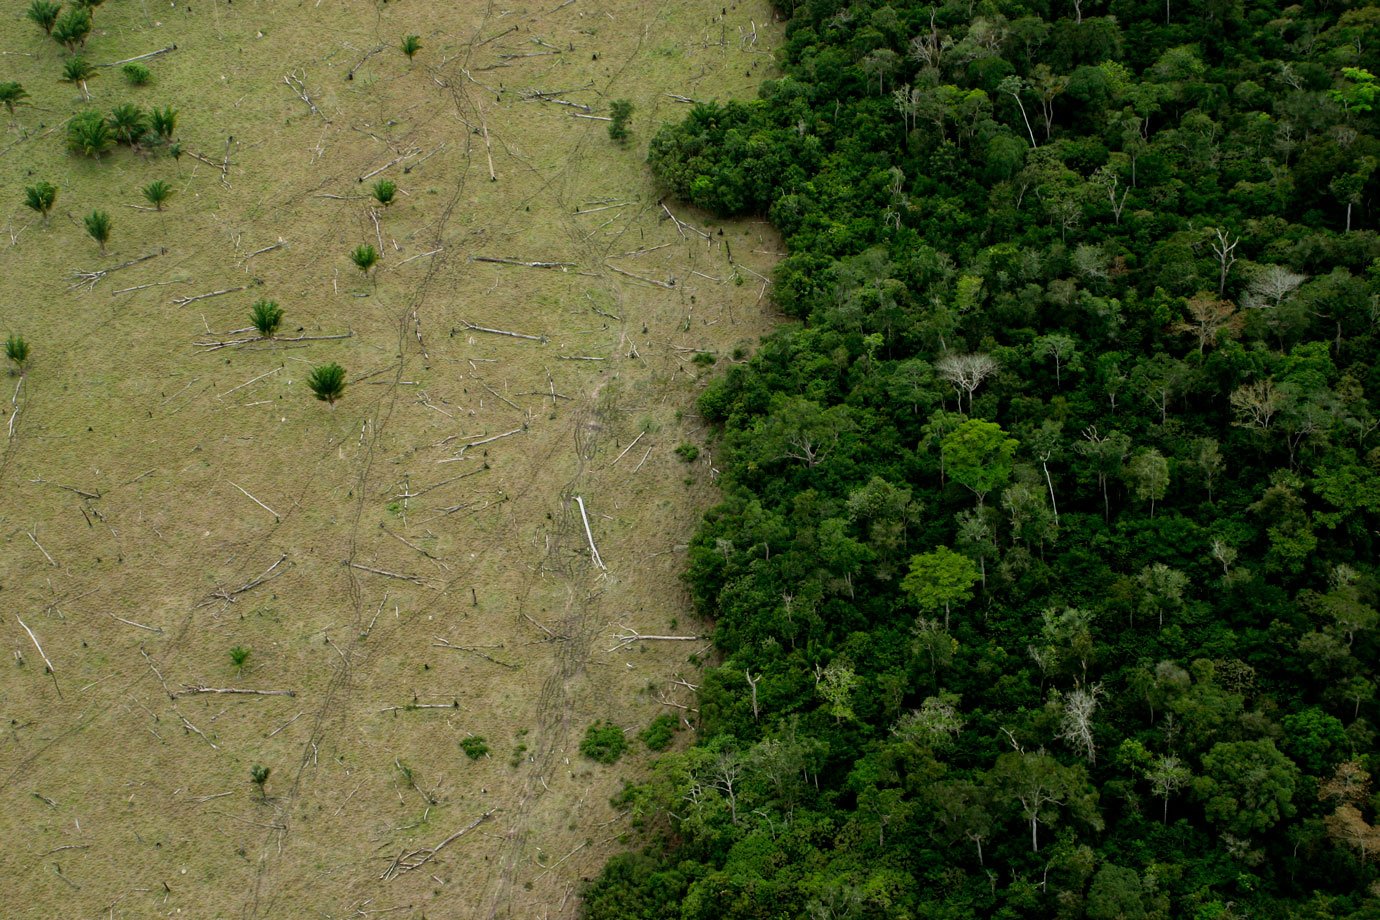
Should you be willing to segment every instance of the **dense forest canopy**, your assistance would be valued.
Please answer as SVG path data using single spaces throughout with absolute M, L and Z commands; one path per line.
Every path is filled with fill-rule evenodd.
M 1380 530 L 1380 251 L 1373 206 L 1380 187 L 1380 8 L 1366 3 L 1118 0 L 811 1 L 791 4 L 782 71 L 752 103 L 702 104 L 651 142 L 650 164 L 673 194 L 722 215 L 767 214 L 789 244 L 771 291 L 795 321 L 705 391 L 700 410 L 722 429 L 723 503 L 708 515 L 693 545 L 687 580 L 723 655 L 700 687 L 698 738 L 623 797 L 653 843 L 612 863 L 586 894 L 590 918 L 1373 917 L 1380 909 L 1380 800 L 1369 785 L 1376 770 L 1377 540 Z

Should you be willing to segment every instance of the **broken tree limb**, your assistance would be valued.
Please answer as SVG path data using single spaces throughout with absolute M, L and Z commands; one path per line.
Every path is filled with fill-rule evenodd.
M 421 148 L 417 147 L 412 147 L 401 155 L 386 163 L 382 166 L 358 178 L 357 181 L 361 183 L 391 167 L 419 153 Z
M 590 550 L 593 563 L 601 570 L 606 570 L 606 566 L 601 558 L 593 539 L 591 530 L 583 500 L 580 496 L 574 496 L 575 500 L 579 508 Z
M 41 552 L 53 567 L 61 567 L 37 540 L 33 532 L 26 532 L 26 535 Z
M 33 631 L 27 626 L 21 618 L 15 617 L 21 627 L 25 630 L 46 666 L 47 673 L 55 675 L 55 669 L 47 656 Z
M 303 102 L 307 104 L 311 113 L 321 115 L 320 111 L 307 92 L 305 83 L 306 77 L 305 71 L 298 69 L 283 77 L 283 81 Z
M 236 688 L 215 688 L 202 685 L 185 685 L 183 690 L 177 691 L 174 696 L 187 696 L 199 694 L 220 694 L 266 696 L 279 696 L 296 697 L 296 690 L 260 690 Z
M 166 253 L 167 248 L 160 248 L 159 251 L 135 258 L 106 269 L 90 271 L 72 271 L 72 277 L 77 280 L 67 289 L 70 291 L 86 285 L 89 291 L 93 289 L 96 284 L 112 273 L 149 260 Z
M 432 860 L 446 847 L 490 818 L 497 809 L 491 809 L 432 847 L 399 854 L 380 877 L 384 881 L 391 880 L 404 873 L 418 869 Z
M 711 239 L 710 235 L 677 218 L 662 201 L 661 206 L 663 211 L 676 227 L 681 236 L 684 237 L 683 231 L 687 229 L 707 240 Z
M 578 263 L 566 262 L 552 262 L 534 261 L 530 262 L 504 258 L 483 256 L 472 256 L 471 261 L 511 265 L 536 268 L 561 268 L 576 267 Z
M 281 522 L 281 516 L 274 510 L 258 499 L 242 487 L 232 481 L 227 480 L 227 482 L 253 501 L 262 508 L 274 516 L 276 524 Z
M 413 260 L 437 254 L 444 251 L 444 246 L 433 250 L 415 255 L 403 260 L 402 260 L 394 265 L 395 269 Z
M 461 324 L 466 330 L 535 341 L 546 344 L 549 339 L 544 335 L 534 335 L 480 326 L 461 319 Z
M 463 646 L 455 645 L 442 638 L 437 638 L 433 643 L 433 647 L 466 652 L 476 655 L 502 667 L 517 671 L 518 665 L 496 659 L 482 651 L 483 648 L 503 648 L 502 642 L 495 646 Z
M 701 641 L 711 637 L 703 635 L 689 635 L 685 636 L 667 635 L 645 635 L 625 626 L 614 637 L 618 643 L 606 651 L 612 652 L 626 648 L 637 642 L 644 641 Z
M 617 273 L 642 282 L 668 289 L 674 289 L 675 285 L 675 281 L 665 282 L 641 276 L 628 272 L 605 262 L 605 267 Z
M 118 621 L 137 628 L 159 634 L 163 633 L 162 627 L 151 627 L 115 615 L 107 611 L 107 615 Z
M 604 116 L 599 116 L 590 114 L 576 113 L 568 113 L 572 117 L 610 122 L 613 122 L 612 118 Z
M 280 236 L 275 243 L 254 251 L 243 257 L 238 264 L 243 266 L 251 259 L 258 255 L 263 254 L 280 249 L 286 246 L 286 241 Z
M 609 467 L 616 465 L 645 435 L 647 431 L 643 431 L 619 454 L 617 458 L 609 464 Z
M 122 60 L 109 63 L 96 64 L 97 67 L 113 67 L 145 60 L 153 58 L 170 52 L 177 49 L 177 45 L 174 44 L 158 50 Z
M 284 573 L 277 568 L 289 557 L 285 553 L 258 577 L 232 591 L 228 591 L 222 588 L 212 593 L 205 603 L 209 603 L 211 599 L 219 599 L 227 603 L 233 603 L 236 596 L 252 589 Z
M 250 285 L 241 285 L 241 286 L 225 289 L 218 290 L 202 294 L 189 296 L 175 297 L 170 301 L 173 305 L 184 306 L 194 302 L 219 296 L 230 293 L 246 290 Z
M 352 562 L 347 562 L 348 567 L 355 569 L 410 582 L 422 586 L 428 585 L 425 580 L 419 576 L 393 572 L 375 568 Z

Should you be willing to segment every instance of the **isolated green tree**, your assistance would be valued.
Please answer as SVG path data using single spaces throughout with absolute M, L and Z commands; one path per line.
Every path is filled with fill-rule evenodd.
M 1014 456 L 1019 442 L 1008 437 L 998 424 L 980 419 L 970 419 L 946 436 L 941 443 L 942 460 L 949 476 L 973 492 L 981 507 L 987 494 L 1004 486 L 1011 476 Z
M 272 338 L 281 323 L 284 314 L 277 301 L 262 299 L 255 302 L 251 308 L 251 323 L 263 338 Z
M 92 19 L 89 11 L 79 8 L 72 8 L 57 18 L 49 34 L 54 40 L 72 52 L 84 46 L 92 28 Z
M 901 580 L 901 587 L 926 613 L 936 613 L 942 609 L 945 617 L 945 631 L 949 630 L 951 604 L 968 602 L 973 596 L 972 590 L 980 577 L 979 569 L 969 557 L 955 552 L 946 546 L 938 546 L 931 552 L 912 556 L 908 574 Z
M 230 649 L 229 654 L 231 661 L 238 673 L 242 671 L 251 655 L 252 651 L 250 648 L 238 645 Z
M 28 19 L 44 30 L 45 34 L 51 34 L 61 9 L 61 4 L 50 0 L 33 0 L 25 14 Z
M 174 190 L 168 183 L 162 180 L 154 180 L 140 189 L 143 195 L 158 211 L 162 211 L 164 203 L 170 198 Z
M 89 103 L 90 99 L 87 81 L 98 73 L 96 69 L 90 62 L 80 56 L 74 56 L 64 61 L 62 82 L 66 82 L 80 87 L 85 100 Z
M 106 120 L 97 112 L 87 110 L 79 113 L 68 122 L 67 146 L 71 152 L 98 159 L 114 145 L 114 139 Z
M 14 372 L 23 375 L 30 353 L 30 348 L 27 342 L 22 336 L 11 334 L 6 340 L 4 346 L 5 356 L 14 366 Z
M 381 179 L 372 186 L 372 194 L 375 200 L 386 207 L 392 204 L 397 192 L 397 186 L 395 182 L 387 179 Z
M 41 215 L 46 225 L 58 193 L 57 187 L 46 181 L 41 181 L 35 185 L 26 187 L 24 191 L 25 196 L 24 201 L 25 206 Z
M 353 263 L 361 272 L 367 276 L 371 269 L 379 262 L 380 256 L 378 251 L 372 244 L 366 244 L 358 247 L 350 253 L 350 258 Z
M 250 774 L 251 781 L 260 789 L 261 798 L 266 799 L 265 785 L 271 772 L 270 768 L 257 764 L 251 767 Z
M 335 401 L 341 397 L 346 383 L 344 370 L 337 362 L 314 367 L 307 376 L 307 384 L 317 398 L 328 403 L 333 407 Z
M 628 126 L 633 110 L 633 105 L 629 100 L 622 99 L 611 102 L 609 111 L 611 119 L 608 129 L 609 137 L 620 144 L 626 141 L 629 136 Z
M 94 210 L 82 220 L 89 235 L 97 242 L 101 254 L 105 256 L 105 248 L 110 236 L 111 226 L 111 219 L 106 211 Z
M 13 118 L 16 113 L 16 106 L 29 96 L 20 83 L 13 81 L 0 82 L 0 105 L 3 105 Z
M 411 34 L 405 36 L 402 40 L 401 45 L 401 49 L 410 62 L 414 58 L 416 53 L 421 49 L 422 45 L 419 35 Z

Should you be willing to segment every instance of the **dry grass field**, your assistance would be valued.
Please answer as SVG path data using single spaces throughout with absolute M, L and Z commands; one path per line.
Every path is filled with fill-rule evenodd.
M 681 714 L 707 641 L 617 641 L 627 632 L 700 636 L 678 577 L 697 514 L 714 498 L 714 464 L 692 406 L 705 379 L 751 348 L 769 325 L 765 280 L 779 245 L 763 223 L 716 223 L 659 199 L 643 160 L 655 125 L 684 115 L 686 99 L 749 97 L 770 69 L 780 30 L 765 2 L 599 0 L 515 4 L 337 0 L 107 0 L 84 54 L 101 65 L 176 46 L 146 61 L 153 80 L 137 88 L 108 66 L 90 81 L 91 107 L 104 113 L 123 101 L 177 108 L 182 157 L 120 148 L 95 162 L 65 152 L 65 121 L 85 106 L 80 88 L 60 81 L 62 50 L 22 17 L 27 1 L 0 6 L 0 80 L 20 80 L 31 98 L 0 126 L 0 335 L 23 334 L 33 351 L 25 376 L 0 377 L 0 717 L 0 914 L 7 918 L 557 918 L 577 915 L 580 883 L 631 839 L 609 800 L 651 757 L 635 735 L 661 713 Z M 603 718 L 626 729 L 630 754 L 608 767 L 578 754 L 585 727 Z M 312 366 L 335 360 L 347 368 L 348 387 L 334 408 L 312 398 L 304 380 Z M 286 314 L 277 340 L 250 342 L 248 311 L 257 298 L 278 300 Z M 48 225 L 22 206 L 23 188 L 44 179 L 61 189 Z M 633 101 L 632 141 L 620 148 L 606 134 L 609 101 Z M 97 207 L 113 219 L 107 256 L 80 224 Z M 175 189 L 164 211 L 149 210 L 138 190 L 158 178 Z M 347 256 L 359 244 L 375 244 L 383 261 L 366 279 Z M 397 182 L 397 201 L 377 208 L 367 192 L 379 177 Z M 411 63 L 398 48 L 404 34 L 419 34 L 423 48 Z M 472 760 L 460 744 L 481 737 L 489 753 Z M 249 780 L 255 765 L 271 770 L 262 790 Z M 702 448 L 692 463 L 674 453 L 684 443 Z

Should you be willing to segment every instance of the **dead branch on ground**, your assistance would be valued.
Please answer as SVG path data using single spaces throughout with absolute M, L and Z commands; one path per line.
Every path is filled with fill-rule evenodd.
M 241 285 L 241 286 L 225 289 L 218 290 L 198 295 L 175 297 L 170 301 L 173 305 L 180 306 L 185 306 L 194 302 L 219 296 L 230 293 L 238 292 L 246 290 L 251 285 Z
M 120 66 L 125 64 L 137 62 L 153 58 L 170 52 L 177 49 L 177 45 L 174 44 L 158 50 L 115 62 L 95 64 L 95 66 L 104 68 Z
M 570 267 L 576 267 L 577 263 L 567 262 L 523 261 L 496 257 L 480 256 L 472 256 L 471 261 L 511 265 L 536 268 L 559 268 L 563 270 Z
M 533 335 L 481 326 L 461 319 L 461 324 L 466 330 L 535 341 L 545 344 L 549 341 L 546 335 Z
M 513 670 L 517 670 L 519 666 L 508 662 L 501 661 L 485 653 L 482 649 L 495 648 L 504 648 L 503 642 L 489 646 L 466 646 L 454 645 L 447 640 L 437 637 L 433 643 L 433 647 L 437 647 L 471 653 L 500 666 Z
M 284 552 L 278 560 L 274 563 L 259 576 L 236 589 L 229 591 L 223 588 L 218 589 L 198 606 L 205 606 L 218 600 L 226 604 L 233 603 L 238 595 L 245 593 L 281 575 L 285 570 L 277 571 L 280 565 L 289 557 Z
M 85 285 L 90 292 L 96 284 L 112 273 L 149 260 L 168 252 L 167 248 L 161 248 L 157 251 L 105 269 L 89 271 L 76 270 L 72 272 L 72 277 L 77 280 L 69 286 L 68 291 L 75 290 Z
M 321 115 L 320 110 L 310 97 L 306 88 L 306 74 L 304 70 L 298 69 L 283 77 L 283 81 L 294 93 L 297 97 L 307 104 L 312 114 Z
M 352 562 L 347 562 L 347 565 L 352 568 L 371 573 L 406 581 L 425 587 L 427 586 L 427 582 L 419 576 L 393 572 L 375 568 Z
M 433 859 L 446 847 L 490 818 L 496 810 L 492 808 L 433 847 L 420 849 L 399 854 L 379 878 L 386 881 L 391 880 L 404 873 L 419 869 Z
M 637 642 L 646 641 L 701 641 L 711 637 L 704 635 L 687 635 L 683 636 L 671 635 L 644 635 L 629 627 L 622 627 L 614 636 L 617 644 L 606 651 L 617 651 L 629 647 Z
M 282 696 L 295 697 L 297 694 L 295 690 L 260 690 L 237 688 L 216 688 L 203 685 L 184 685 L 184 689 L 174 693 L 173 697 L 178 697 L 202 694 L 219 694 L 265 696 Z

